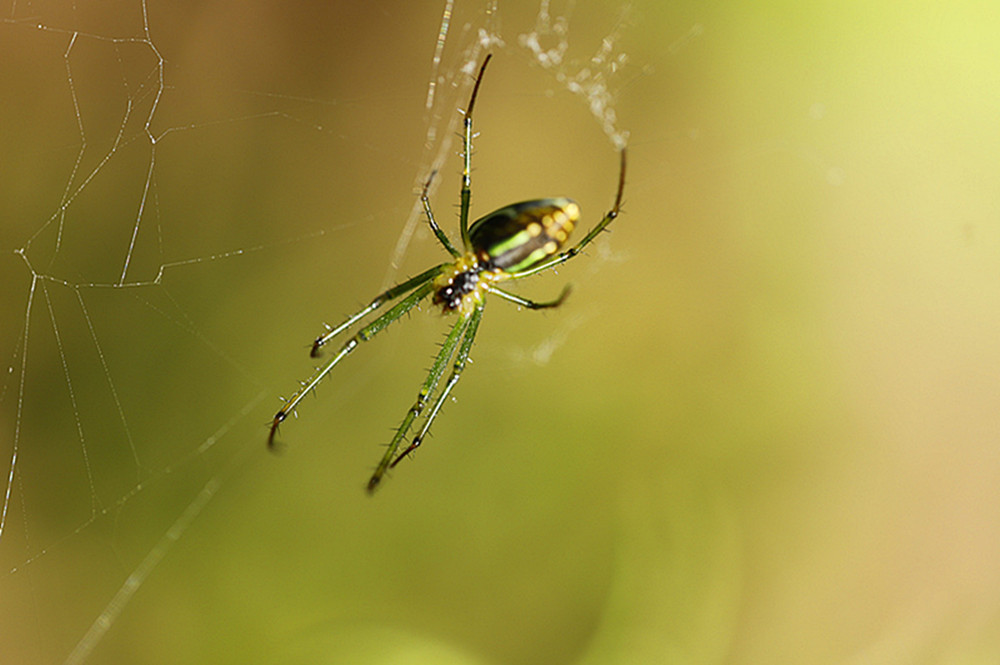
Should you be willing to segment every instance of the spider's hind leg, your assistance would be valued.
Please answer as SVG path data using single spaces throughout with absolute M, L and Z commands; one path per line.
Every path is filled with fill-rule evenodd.
M 471 315 L 460 347 L 456 356 L 452 371 L 447 383 L 435 402 L 420 432 L 414 438 L 409 446 L 392 461 L 390 468 L 394 467 L 404 458 L 421 444 L 438 414 L 445 401 L 458 381 L 465 366 L 482 316 L 483 307 L 480 305 Z
M 460 316 L 443 343 L 422 386 L 414 403 L 410 408 L 396 432 L 367 485 L 368 492 L 373 492 L 379 484 L 386 471 L 393 466 L 404 456 L 420 443 L 411 444 L 398 458 L 396 452 L 416 418 L 420 415 L 437 386 L 461 339 L 462 342 L 455 364 L 457 369 L 460 361 L 463 367 L 482 312 L 481 306 L 470 315 Z M 427 422 L 415 441 L 424 435 L 437 412 L 445 395 L 450 391 L 457 379 L 454 368 L 446 388 L 436 401 Z

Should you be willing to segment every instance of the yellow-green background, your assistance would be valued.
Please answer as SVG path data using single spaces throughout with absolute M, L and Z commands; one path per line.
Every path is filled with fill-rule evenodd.
M 164 554 L 87 657 L 90 663 L 990 663 L 1000 657 L 1000 17 L 989 2 L 576 3 L 571 10 L 568 57 L 584 61 L 610 33 L 628 64 L 608 81 L 620 127 L 631 132 L 625 213 L 584 257 L 517 290 L 543 300 L 571 281 L 576 289 L 561 310 L 533 314 L 493 301 L 465 376 L 420 453 L 400 466 L 374 499 L 362 491 L 368 473 L 412 398 L 448 323 L 425 308 L 354 354 L 283 429 L 284 455 L 264 451 L 268 418 L 311 368 L 306 349 L 324 321 L 335 322 L 385 285 L 441 259 L 442 251 L 421 227 L 396 271 L 387 266 L 431 159 L 423 148 L 428 128 L 448 129 L 423 109 L 443 3 L 151 3 L 147 5 L 150 35 L 165 61 L 165 87 L 150 128 L 157 141 L 150 188 L 126 279 L 131 288 L 89 287 L 120 279 L 151 160 L 143 127 L 156 87 L 154 61 L 144 46 L 107 38 L 141 36 L 139 4 L 4 5 L 0 31 L 0 356 L 7 371 L 0 387 L 0 453 L 18 456 L 0 548 L 0 662 L 62 663 L 143 561 Z M 612 201 L 617 165 L 614 149 L 585 105 L 517 45 L 536 22 L 536 2 L 500 3 L 492 25 L 502 35 L 477 108 L 474 213 L 545 194 L 574 196 L 592 223 Z M 453 74 L 488 8 L 457 3 L 440 71 Z M 444 165 L 434 203 L 443 227 L 454 233 L 458 160 Z M 437 113 L 454 114 L 468 93 L 442 86 Z M 70 180 L 81 139 L 69 83 L 77 94 L 88 151 Z M 214 492 L 193 520 L 183 518 L 205 488 Z M 123 125 L 122 143 L 101 166 Z

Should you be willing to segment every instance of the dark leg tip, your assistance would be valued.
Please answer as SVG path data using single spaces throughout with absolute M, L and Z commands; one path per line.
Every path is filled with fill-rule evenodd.
M 287 413 L 283 411 L 279 411 L 275 416 L 272 422 L 267 441 L 268 449 L 274 452 L 278 450 L 280 444 L 275 438 L 280 424 L 287 417 Z
M 419 437 L 416 437 L 408 447 L 401 453 L 395 458 L 389 466 L 390 469 L 394 468 L 399 462 L 410 454 L 414 450 L 419 447 L 422 441 Z

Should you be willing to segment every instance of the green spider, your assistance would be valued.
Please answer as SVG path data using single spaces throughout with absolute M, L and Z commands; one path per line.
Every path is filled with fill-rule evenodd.
M 444 341 L 416 398 L 392 439 L 368 483 L 367 490 L 373 493 L 386 473 L 420 445 L 464 369 L 483 314 L 487 293 L 532 310 L 560 306 L 570 289 L 566 287 L 555 301 L 535 302 L 499 288 L 498 283 L 530 276 L 561 264 L 577 255 L 619 215 L 625 182 L 625 150 L 621 150 L 621 165 L 614 205 L 603 218 L 577 245 L 559 253 L 579 218 L 579 205 L 567 198 L 552 198 L 520 202 L 497 210 L 468 225 L 471 196 L 472 114 L 478 91 L 491 56 L 487 55 L 479 70 L 464 118 L 464 157 L 459 222 L 463 250 L 459 252 L 435 221 L 427 193 L 433 176 L 424 184 L 421 200 L 431 230 L 454 260 L 434 267 L 379 294 L 366 307 L 313 341 L 311 357 L 318 357 L 322 347 L 384 305 L 399 299 L 390 309 L 368 323 L 342 345 L 339 351 L 313 374 L 273 417 L 267 444 L 273 450 L 278 427 L 338 363 L 363 342 L 368 341 L 428 297 L 446 313 L 457 313 L 458 319 Z M 433 403 L 419 432 L 397 456 L 401 443 L 434 394 L 449 362 L 453 362 L 451 375 Z

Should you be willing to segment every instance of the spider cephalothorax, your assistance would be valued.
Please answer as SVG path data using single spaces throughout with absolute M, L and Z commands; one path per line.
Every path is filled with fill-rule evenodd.
M 475 306 L 483 301 L 489 283 L 497 280 L 497 271 L 486 262 L 478 260 L 475 255 L 470 253 L 461 257 L 453 264 L 445 265 L 442 272 L 434 281 L 433 303 L 441 306 L 445 313 L 459 312 L 466 315 L 472 312 Z
M 617 191 L 613 205 L 600 222 L 569 250 L 560 251 L 579 219 L 580 208 L 568 198 L 537 199 L 505 206 L 469 224 L 471 193 L 472 112 L 490 55 L 480 67 L 464 118 L 464 160 L 459 219 L 462 247 L 460 252 L 435 221 L 428 195 L 430 180 L 425 183 L 421 199 L 430 229 L 454 260 L 436 266 L 383 292 L 362 309 L 335 328 L 330 328 L 313 342 L 312 355 L 316 357 L 328 342 L 386 304 L 396 301 L 389 310 L 367 323 L 341 346 L 340 350 L 288 399 L 272 420 L 268 443 L 273 447 L 278 426 L 344 357 L 430 296 L 434 304 L 458 317 L 435 359 L 413 405 L 409 409 L 369 481 L 368 490 L 373 492 L 386 472 L 420 445 L 465 367 L 484 310 L 487 293 L 524 307 L 537 310 L 559 306 L 568 292 L 567 287 L 555 301 L 535 302 L 497 287 L 502 281 L 515 280 L 555 267 L 572 258 L 598 236 L 619 214 L 625 182 L 625 153 L 622 149 Z M 434 393 L 438 394 L 420 429 L 405 449 L 397 451 Z M 443 388 L 437 388 L 448 364 L 453 368 Z

